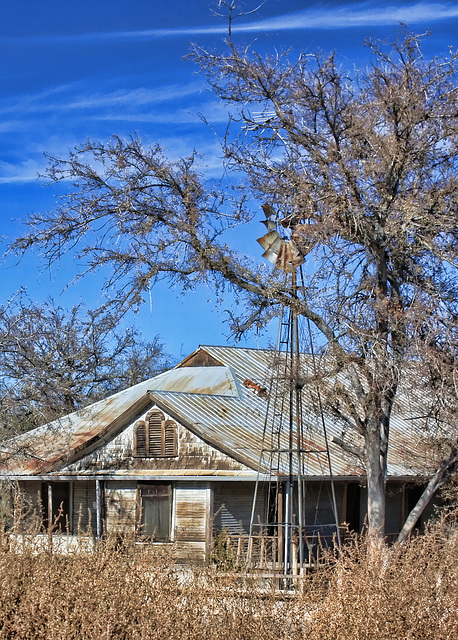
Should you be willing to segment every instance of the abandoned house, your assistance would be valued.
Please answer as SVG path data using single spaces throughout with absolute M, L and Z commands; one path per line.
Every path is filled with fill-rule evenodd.
M 2 475 L 15 483 L 29 502 L 36 505 L 46 530 L 51 522 L 69 537 L 82 530 L 98 537 L 111 532 L 136 532 L 140 539 L 157 543 L 173 542 L 178 557 L 204 560 L 209 555 L 215 532 L 224 531 L 236 536 L 248 536 L 251 523 L 261 523 L 265 534 L 275 534 L 274 527 L 282 519 L 280 502 L 285 470 L 263 459 L 262 449 L 266 450 L 266 415 L 273 369 L 273 351 L 242 348 L 202 346 L 173 369 L 6 443 L 0 461 Z M 353 530 L 361 530 L 365 516 L 364 472 L 358 459 L 336 443 L 342 436 L 342 425 L 330 416 L 324 416 L 328 437 L 325 443 L 322 418 L 317 410 L 316 397 L 304 387 L 302 397 L 304 463 L 301 471 L 304 482 L 303 500 L 305 529 L 309 538 L 332 536 L 338 524 L 346 522 Z M 386 533 L 390 535 L 398 532 L 420 489 L 417 483 L 418 433 L 413 431 L 413 421 L 401 417 L 400 404 L 393 415 L 389 459 Z M 280 430 L 277 430 L 278 449 L 282 449 Z M 253 501 L 256 486 L 258 499 Z M 332 462 L 332 478 L 328 456 Z

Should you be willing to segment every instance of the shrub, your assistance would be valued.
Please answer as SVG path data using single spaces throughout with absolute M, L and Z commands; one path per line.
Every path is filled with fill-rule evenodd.
M 173 553 L 159 554 L 159 545 L 140 545 L 133 539 L 124 539 L 121 547 L 117 538 L 108 538 L 90 546 L 83 535 L 73 553 L 60 553 L 59 535 L 52 546 L 39 549 L 30 535 L 3 537 L 0 546 L 0 639 L 87 640 L 129 639 L 206 640 L 282 639 L 336 640 L 455 639 L 458 626 L 457 531 L 454 513 L 443 516 L 425 535 L 413 539 L 401 546 L 385 547 L 369 539 L 354 537 L 337 555 L 327 554 L 322 567 L 295 582 L 295 590 L 277 590 L 260 580 L 249 580 L 239 572 L 216 573 L 212 568 L 178 567 L 173 560 Z

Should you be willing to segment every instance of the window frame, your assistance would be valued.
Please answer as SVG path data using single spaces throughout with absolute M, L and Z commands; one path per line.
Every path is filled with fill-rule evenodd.
M 136 503 L 137 507 L 137 536 L 143 540 L 158 543 L 168 543 L 173 541 L 173 519 L 174 489 L 173 484 L 169 482 L 151 481 L 143 481 L 137 483 L 137 498 Z M 165 493 L 168 504 L 167 512 L 167 530 L 165 535 L 155 535 L 151 532 L 146 534 L 143 528 L 149 524 L 142 521 L 145 513 L 144 504 L 145 500 L 153 502 L 156 497 L 160 501 L 164 499 Z M 167 491 L 162 494 L 159 491 L 155 496 L 152 489 L 166 489 Z

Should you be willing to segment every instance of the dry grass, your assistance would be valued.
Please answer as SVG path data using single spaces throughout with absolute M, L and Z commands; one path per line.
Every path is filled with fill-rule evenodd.
M 458 634 L 457 528 L 453 516 L 444 518 L 423 537 L 416 538 L 401 548 L 382 548 L 365 540 L 355 539 L 335 558 L 330 557 L 321 570 L 305 578 L 294 593 L 280 593 L 259 584 L 244 585 L 240 574 L 232 573 L 216 576 L 210 568 L 180 572 L 170 557 L 161 557 L 154 548 L 139 545 L 132 541 L 105 540 L 93 548 L 82 535 L 78 552 L 68 555 L 56 552 L 56 548 L 37 551 L 32 536 L 21 537 L 21 549 L 11 550 L 11 537 L 0 540 L 0 639 L 9 638 L 59 640 L 113 639 L 222 640 L 263 639 L 354 640 L 455 639 Z

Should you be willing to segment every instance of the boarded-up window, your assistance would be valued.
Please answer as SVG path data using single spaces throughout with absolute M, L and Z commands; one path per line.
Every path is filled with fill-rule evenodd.
M 156 541 L 166 542 L 170 540 L 171 534 L 172 491 L 171 485 L 167 484 L 145 483 L 138 484 L 138 500 L 140 511 L 139 523 L 140 535 L 151 538 Z
M 164 414 L 158 410 L 153 410 L 147 415 L 145 420 L 137 423 L 135 429 L 135 436 L 134 455 L 138 457 L 172 457 L 177 456 L 177 432 L 176 423 L 170 420 L 166 420 Z

